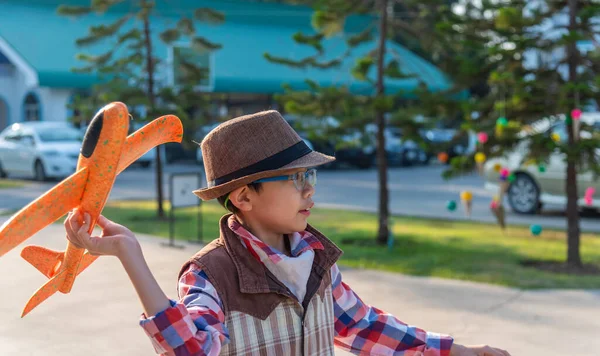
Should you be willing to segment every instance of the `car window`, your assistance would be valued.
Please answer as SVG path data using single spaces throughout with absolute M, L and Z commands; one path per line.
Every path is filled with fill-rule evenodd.
M 20 136 L 20 143 L 26 145 L 33 145 L 35 144 L 35 140 L 33 136 L 30 134 L 22 134 L 24 135 Z
M 52 128 L 48 127 L 40 128 L 38 130 L 38 136 L 42 142 L 78 142 L 82 141 L 83 137 L 80 131 L 73 127 L 66 126 L 58 128 L 54 127 Z
M 4 139 L 7 141 L 13 142 L 17 142 L 20 140 L 21 136 L 21 132 L 18 130 L 11 130 L 4 135 Z
M 550 131 L 554 134 L 555 133 L 559 135 L 561 143 L 562 142 L 564 142 L 568 140 L 568 133 L 566 129 L 566 125 L 563 122 L 555 124 Z

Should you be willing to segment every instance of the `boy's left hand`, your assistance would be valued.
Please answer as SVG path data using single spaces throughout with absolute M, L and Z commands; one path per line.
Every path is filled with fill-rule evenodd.
M 454 343 L 450 351 L 450 356 L 511 356 L 507 351 L 501 349 L 495 348 L 485 345 L 479 345 L 475 346 L 471 345 L 466 346 Z

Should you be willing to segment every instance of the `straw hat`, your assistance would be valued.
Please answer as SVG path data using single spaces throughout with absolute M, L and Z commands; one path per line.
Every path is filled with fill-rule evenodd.
M 299 168 L 309 168 L 332 162 L 335 158 L 311 150 L 301 138 L 277 111 L 271 110 L 243 116 L 225 122 L 215 128 L 203 139 L 201 146 L 207 182 L 207 188 L 199 189 L 192 192 L 203 200 L 212 200 L 259 179 L 274 176 L 288 174 Z

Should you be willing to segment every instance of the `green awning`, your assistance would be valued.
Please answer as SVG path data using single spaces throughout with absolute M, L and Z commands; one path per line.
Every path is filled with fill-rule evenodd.
M 226 13 L 226 22 L 221 25 L 197 24 L 197 31 L 211 41 L 222 44 L 223 48 L 213 53 L 211 73 L 212 91 L 234 93 L 282 93 L 282 85 L 286 83 L 296 88 L 306 88 L 305 79 L 309 78 L 323 86 L 336 85 L 350 85 L 354 92 L 370 93 L 374 90 L 371 84 L 360 82 L 351 76 L 349 69 L 357 59 L 374 48 L 374 43 L 363 45 L 353 50 L 351 55 L 339 68 L 323 70 L 315 69 L 298 69 L 270 63 L 263 56 L 265 52 L 278 56 L 294 59 L 303 58 L 314 53 L 311 48 L 296 44 L 292 39 L 292 35 L 299 30 L 299 26 L 285 25 L 283 9 L 285 5 L 276 4 L 282 15 L 269 22 L 239 21 L 239 6 L 252 7 L 259 13 L 263 6 L 269 6 L 268 11 L 273 11 L 273 4 L 230 2 L 224 4 L 216 1 L 196 1 L 194 6 L 204 6 L 217 7 Z M 72 73 L 71 68 L 80 67 L 84 64 L 76 60 L 75 55 L 80 52 L 99 54 L 111 44 L 106 43 L 96 50 L 76 47 L 75 40 L 87 34 L 89 26 L 97 24 L 111 22 L 119 16 L 113 13 L 105 14 L 103 19 L 96 15 L 73 19 L 56 15 L 56 5 L 45 5 L 48 1 L 29 1 L 4 2 L 0 7 L 0 36 L 37 72 L 40 86 L 70 88 L 89 88 L 97 79 L 91 75 Z M 386 79 L 387 93 L 414 89 L 422 79 L 434 91 L 449 89 L 451 84 L 447 77 L 433 65 L 398 44 L 389 42 L 388 60 L 394 58 L 399 61 L 403 72 L 416 75 L 416 78 L 397 80 Z M 157 37 L 159 32 L 176 22 L 176 12 L 171 7 L 169 12 L 161 12 L 161 16 L 152 20 L 152 31 L 156 37 L 155 52 L 160 57 L 167 58 L 168 48 Z M 345 42 L 340 36 L 326 41 L 327 60 L 334 58 L 345 50 Z M 310 30 L 309 12 L 305 11 L 305 30 Z M 291 12 L 296 15 L 291 22 L 298 22 L 297 13 Z M 88 1 L 77 1 L 84 4 Z

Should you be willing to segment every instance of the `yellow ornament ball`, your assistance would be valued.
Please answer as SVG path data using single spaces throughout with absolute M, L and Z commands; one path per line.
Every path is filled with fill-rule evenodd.
M 497 163 L 495 164 L 494 164 L 493 168 L 495 172 L 499 173 L 502 168 L 501 164 Z
M 483 153 L 480 152 L 476 153 L 474 158 L 476 163 L 484 163 L 486 160 L 486 155 Z
M 462 191 L 460 195 L 461 199 L 461 200 L 466 201 L 471 201 L 473 197 L 472 192 L 470 191 Z
M 554 142 L 559 142 L 561 138 L 559 134 L 557 133 L 552 133 L 551 137 Z

